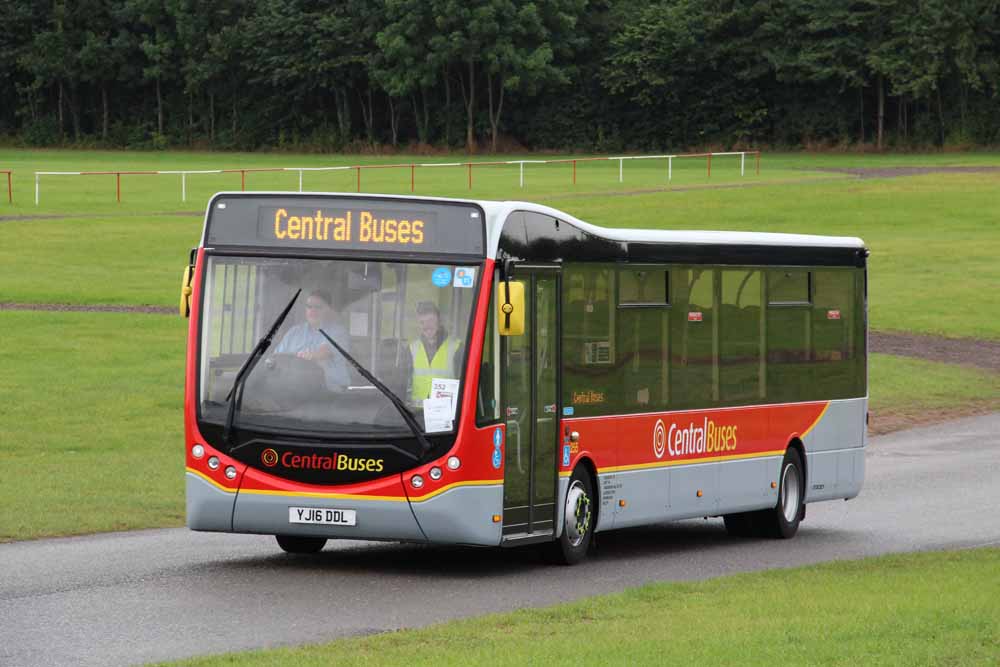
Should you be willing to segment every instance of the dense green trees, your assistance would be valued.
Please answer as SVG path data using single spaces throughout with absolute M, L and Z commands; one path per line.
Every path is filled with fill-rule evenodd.
M 185 146 L 335 150 L 412 143 L 498 150 L 501 137 L 530 147 L 594 150 L 656 149 L 761 144 L 870 144 L 877 146 L 996 144 L 1000 138 L 1000 0 L 339 0 L 0 0 L 0 134 L 29 145 L 76 144 L 143 147 Z

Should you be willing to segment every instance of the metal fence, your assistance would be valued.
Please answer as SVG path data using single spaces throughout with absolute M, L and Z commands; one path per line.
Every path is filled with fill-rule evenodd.
M 673 180 L 673 162 L 680 159 L 705 159 L 707 177 L 711 177 L 713 157 L 740 156 L 740 176 L 745 175 L 747 155 L 755 160 L 755 174 L 760 174 L 760 151 L 733 151 L 728 152 L 577 158 L 549 160 L 518 160 L 473 162 L 417 163 L 333 166 L 327 167 L 288 167 L 198 170 L 98 171 L 35 171 L 35 204 L 39 206 L 42 177 L 75 176 L 115 176 L 116 201 L 121 202 L 122 194 L 122 176 L 144 176 L 181 175 L 180 191 L 181 201 L 187 201 L 187 176 L 214 174 L 241 174 L 241 190 L 246 190 L 246 174 L 269 172 L 298 172 L 298 191 L 303 192 L 303 175 L 307 172 L 324 172 L 355 171 L 357 193 L 362 191 L 362 170 L 388 169 L 409 170 L 411 193 L 416 191 L 416 169 L 449 168 L 463 168 L 467 173 L 468 189 L 473 189 L 475 167 L 519 166 L 519 185 L 522 189 L 525 184 L 525 165 L 572 164 L 572 184 L 577 184 L 577 164 L 604 161 L 618 161 L 618 183 L 624 183 L 625 161 L 648 160 L 667 160 L 666 178 L 668 182 Z M 12 202 L 11 172 L 7 170 L 9 198 Z

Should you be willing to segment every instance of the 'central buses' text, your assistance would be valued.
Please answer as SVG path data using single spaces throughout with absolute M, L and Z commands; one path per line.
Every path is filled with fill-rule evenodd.
M 276 239 L 285 240 L 350 242 L 355 241 L 362 243 L 406 245 L 422 245 L 424 241 L 424 221 L 419 219 L 412 220 L 377 217 L 370 212 L 361 210 L 355 220 L 352 211 L 347 211 L 344 215 L 336 216 L 325 215 L 322 210 L 316 210 L 315 215 L 290 215 L 284 208 L 279 208 L 274 215 L 273 233 Z
M 691 422 L 686 428 L 672 424 L 669 430 L 667 441 L 667 448 L 670 456 L 731 451 L 737 449 L 737 425 L 718 425 L 705 417 L 703 424 L 698 426 Z

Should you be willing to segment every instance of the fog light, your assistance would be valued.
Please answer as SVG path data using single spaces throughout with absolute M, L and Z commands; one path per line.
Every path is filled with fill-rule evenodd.
M 442 475 L 442 471 L 439 467 L 435 466 L 429 470 L 429 475 L 431 479 L 436 481 L 441 479 Z
M 447 467 L 451 470 L 456 470 L 460 468 L 461 463 L 460 459 L 456 456 L 450 456 L 447 460 Z
M 197 459 L 201 459 L 204 455 L 205 451 L 203 446 L 199 444 L 195 444 L 192 448 L 191 452 L 193 457 Z
M 233 466 L 227 466 L 225 470 L 225 474 L 226 478 L 231 480 L 235 479 L 237 475 L 237 469 Z
M 220 466 L 220 461 L 216 456 L 212 456 L 207 460 L 208 467 L 212 470 L 217 470 Z
M 411 479 L 411 485 L 415 488 L 420 489 L 424 484 L 424 479 L 419 475 L 414 475 Z

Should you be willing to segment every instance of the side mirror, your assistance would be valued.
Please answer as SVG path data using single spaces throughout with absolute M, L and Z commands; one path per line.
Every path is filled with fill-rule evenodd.
M 498 284 L 498 328 L 500 336 L 518 336 L 524 334 L 525 310 L 524 283 L 519 281 L 505 281 Z
M 185 267 L 182 278 L 182 284 L 180 293 L 179 310 L 180 317 L 188 318 L 190 314 L 190 307 L 192 290 L 191 283 L 194 268 L 191 264 Z

